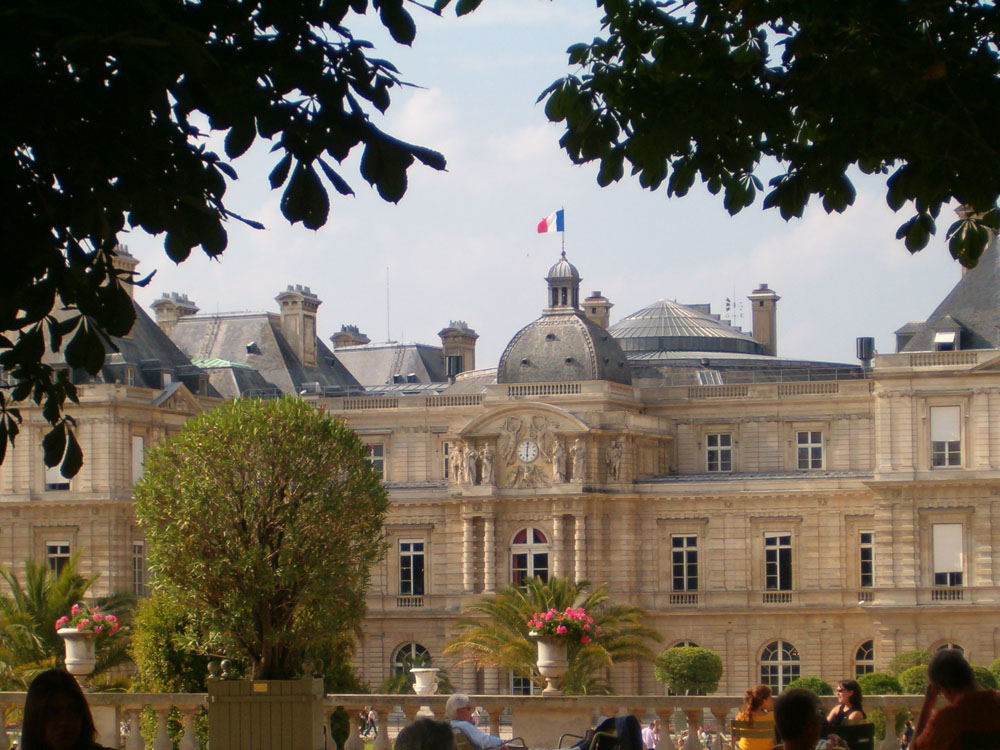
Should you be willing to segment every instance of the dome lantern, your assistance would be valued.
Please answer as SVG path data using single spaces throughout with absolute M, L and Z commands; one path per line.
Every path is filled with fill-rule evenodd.
M 566 258 L 564 249 L 560 259 L 550 268 L 546 278 L 548 285 L 548 304 L 547 312 L 566 311 L 571 312 L 579 309 L 579 288 L 581 279 L 578 270 Z

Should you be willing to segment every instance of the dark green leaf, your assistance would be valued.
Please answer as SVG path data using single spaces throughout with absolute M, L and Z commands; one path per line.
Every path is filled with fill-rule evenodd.
M 478 8 L 482 1 L 483 0 L 459 0 L 456 4 L 456 16 L 462 16 L 472 12 Z
M 66 426 L 64 422 L 60 423 L 47 432 L 43 438 L 42 443 L 44 455 L 43 458 L 44 464 L 48 467 L 53 467 L 59 465 L 63 458 L 66 448 Z
M 274 168 L 269 175 L 269 181 L 272 189 L 278 188 L 286 181 L 291 164 L 292 158 L 291 154 L 287 153 L 278 163 Z
M 96 375 L 104 364 L 105 350 L 101 339 L 97 332 L 87 324 L 81 324 L 65 349 L 64 356 L 67 364 L 74 368 L 82 368 L 92 375 Z
M 68 430 L 65 457 L 60 469 L 60 474 L 67 479 L 74 477 L 81 470 L 83 463 L 83 454 L 76 438 L 73 430 Z
M 335 188 L 341 195 L 354 195 L 354 192 L 346 181 L 322 159 L 318 159 L 319 163 L 327 178 Z
M 256 137 L 256 126 L 253 118 L 237 121 L 230 129 L 225 138 L 224 145 L 225 152 L 230 159 L 237 158 L 246 152 L 253 143 Z

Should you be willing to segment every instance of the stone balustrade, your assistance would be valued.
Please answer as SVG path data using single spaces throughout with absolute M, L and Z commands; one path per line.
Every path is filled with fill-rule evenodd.
M 726 727 L 742 703 L 742 696 L 562 696 L 558 697 L 473 695 L 470 702 L 487 713 L 491 735 L 522 737 L 530 748 L 556 748 L 563 733 L 580 734 L 603 717 L 632 713 L 644 724 L 657 717 L 661 724 L 661 738 L 657 750 L 702 750 L 696 732 L 682 732 L 688 726 L 699 728 L 705 723 Z M 194 731 L 195 715 L 208 704 L 207 694 L 90 693 L 88 697 L 99 729 L 99 743 L 111 747 L 121 746 L 117 729 L 126 719 L 131 727 L 123 750 L 145 750 L 140 727 L 142 708 L 149 707 L 154 712 L 157 724 L 151 750 L 172 750 L 167 730 L 168 712 L 174 707 L 180 712 L 184 731 L 179 743 L 179 750 L 199 750 Z M 389 718 L 394 711 L 401 710 L 408 724 L 420 714 L 443 718 L 447 696 L 349 694 L 325 696 L 323 709 L 326 722 L 340 705 L 350 717 L 351 730 L 345 750 L 363 750 L 364 743 L 359 736 L 359 715 L 363 708 L 373 705 L 378 715 L 378 733 L 373 750 L 391 750 Z M 886 714 L 888 727 L 894 727 L 896 714 L 907 709 L 916 716 L 922 703 L 922 696 L 865 696 L 865 710 L 879 708 Z M 0 710 L 23 705 L 24 693 L 0 692 Z M 877 750 L 898 750 L 900 740 L 890 730 Z M 730 750 L 725 736 L 715 733 L 711 750 Z M 0 722 L 0 750 L 9 750 L 10 738 Z M 510 726 L 501 728 L 501 716 L 509 716 Z M 826 710 L 835 704 L 833 698 L 823 698 Z M 332 740 L 327 740 L 327 748 L 334 748 Z

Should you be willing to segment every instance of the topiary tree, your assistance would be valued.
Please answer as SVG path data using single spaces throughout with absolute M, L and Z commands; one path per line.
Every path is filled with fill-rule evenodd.
M 991 664 L 989 668 L 990 672 L 991 672 L 1000 684 L 1000 658 L 996 658 Z
M 177 436 L 163 441 L 147 454 L 145 475 L 135 488 L 137 517 L 147 539 L 154 590 L 173 599 L 195 616 L 205 632 L 215 633 L 246 662 L 254 679 L 288 679 L 298 675 L 304 657 L 324 658 L 335 635 L 352 632 L 364 613 L 369 568 L 385 554 L 383 524 L 388 505 L 387 495 L 360 439 L 341 421 L 327 416 L 297 398 L 266 400 L 238 399 L 188 421 Z
M 857 681 L 862 690 L 863 695 L 873 695 L 902 694 L 902 688 L 898 679 L 892 675 L 881 672 L 871 672 L 858 676 Z
M 804 676 L 795 679 L 787 684 L 786 689 L 797 688 L 806 689 L 811 691 L 820 696 L 830 696 L 834 695 L 834 689 L 831 685 L 821 678 L 816 676 Z
M 898 678 L 902 672 L 914 666 L 927 666 L 930 662 L 932 655 L 929 651 L 921 650 L 914 650 L 899 653 L 890 660 L 887 670 L 889 674 Z
M 899 681 L 903 694 L 917 695 L 921 695 L 925 693 L 927 686 L 927 667 L 923 665 L 915 665 L 903 671 L 899 676 Z
M 671 691 L 677 694 L 694 693 L 712 693 L 716 691 L 723 672 L 723 664 L 719 654 L 708 649 L 697 647 L 675 647 L 663 651 L 654 661 L 654 670 L 656 678 L 659 682 L 666 684 Z
M 976 679 L 982 687 L 988 688 L 997 689 L 998 685 L 998 680 L 988 668 L 980 665 L 972 665 L 972 668 L 975 675 Z

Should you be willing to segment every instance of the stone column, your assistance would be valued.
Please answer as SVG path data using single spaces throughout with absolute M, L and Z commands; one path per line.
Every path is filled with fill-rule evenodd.
M 880 750 L 897 750 L 900 746 L 900 741 L 896 734 L 896 717 L 899 710 L 895 708 L 884 708 L 883 711 L 885 715 L 885 736 L 880 746 Z
M 553 569 L 553 575 L 557 577 L 564 577 L 565 573 L 564 568 L 563 539 L 564 518 L 559 510 L 553 517 L 553 534 L 552 547 Z
M 575 575 L 575 581 L 586 580 L 586 516 L 582 513 L 575 516 L 574 521 L 575 532 L 574 539 Z
M 496 587 L 496 550 L 495 525 L 493 516 L 488 515 L 484 517 L 484 531 L 483 535 L 484 553 L 484 591 L 488 593 L 495 591 Z
M 473 519 L 469 517 L 463 519 L 462 571 L 463 575 L 463 593 L 473 593 Z

